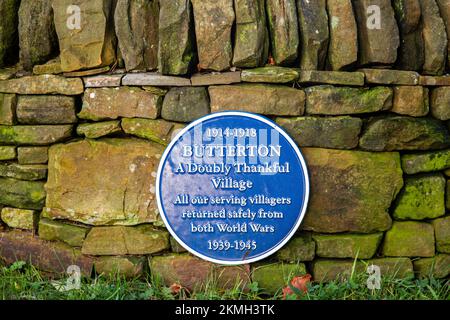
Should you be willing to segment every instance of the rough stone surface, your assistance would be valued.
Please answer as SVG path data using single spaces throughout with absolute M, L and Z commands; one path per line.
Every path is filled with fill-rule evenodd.
M 28 0 L 22 0 L 19 11 L 19 31 L 20 53 L 20 60 L 23 67 L 27 70 L 32 70 L 33 65 L 43 63 L 53 56 L 57 48 L 57 40 L 55 28 L 53 21 L 52 0 L 44 0 L 40 1 Z
M 253 271 L 252 278 L 253 282 L 258 282 L 258 285 L 262 292 L 270 295 L 274 295 L 280 292 L 282 288 L 286 287 L 291 280 L 296 276 L 301 276 L 307 274 L 306 269 L 304 264 L 301 263 L 295 264 L 275 263 L 273 264 L 269 264 L 263 265 L 256 267 Z
M 423 118 L 419 119 L 415 118 L 395 116 L 387 118 L 377 118 L 370 122 L 367 127 L 360 140 L 360 147 L 365 150 L 376 151 L 411 150 L 419 150 L 442 149 L 449 146 L 449 134 L 447 129 L 444 124 L 433 119 Z
M 43 215 L 47 217 L 70 220 L 92 225 L 134 225 L 147 222 L 152 222 L 156 220 L 157 213 L 155 193 L 155 180 L 158 162 L 163 152 L 163 147 L 157 144 L 137 139 L 103 139 L 99 140 L 85 140 L 62 145 L 53 145 L 49 151 L 49 173 L 46 188 L 48 194 Z M 109 156 L 105 163 L 105 155 Z
M 400 165 L 400 156 L 396 153 L 371 153 L 356 151 L 342 151 L 326 149 L 305 148 L 301 150 L 308 164 L 311 184 L 311 196 L 309 202 L 309 208 L 303 222 L 303 229 L 324 233 L 349 232 L 366 233 L 389 230 L 391 224 L 391 219 L 388 213 L 388 209 L 403 185 L 402 173 Z
M 441 88 L 436 88 L 432 90 L 431 99 L 431 112 L 434 117 L 438 119 L 443 121 L 450 120 L 450 87 L 439 87 Z
M 82 110 L 78 115 L 79 118 L 96 121 L 116 119 L 120 117 L 137 117 L 153 119 L 158 118 L 162 103 L 162 97 L 138 88 L 126 87 L 112 88 L 87 89 L 84 94 Z
M 180 77 L 168 76 L 161 75 L 157 73 L 129 73 L 123 77 L 122 81 L 122 85 L 139 86 L 153 86 L 157 87 L 162 86 L 190 86 L 190 80 L 185 78 Z
M 440 10 L 441 19 L 442 18 L 446 27 L 447 37 L 448 41 L 447 60 L 447 67 L 449 67 L 450 65 L 450 4 L 449 0 L 436 0 Z
M 183 247 L 182 247 L 171 235 L 170 240 L 171 251 L 175 253 L 183 253 L 188 251 Z
M 226 290 L 232 290 L 238 288 L 244 292 L 248 292 L 248 285 L 251 281 L 250 274 L 250 265 L 236 266 L 219 266 L 213 265 L 213 278 L 218 288 Z
M 161 115 L 162 118 L 170 121 L 185 122 L 190 122 L 206 115 L 210 112 L 208 92 L 205 87 L 184 87 L 182 88 L 172 88 L 165 96 L 162 108 Z
M 319 71 L 313 70 L 307 71 L 303 70 L 299 72 L 299 79 L 296 81 L 301 84 L 331 84 L 335 85 L 356 86 L 363 86 L 365 82 L 365 78 L 364 73 L 358 72 L 350 72 L 328 71 Z
M 175 283 L 179 284 L 190 290 L 203 288 L 212 276 L 212 267 L 211 263 L 192 256 L 187 254 L 171 254 L 169 255 L 152 257 L 149 261 L 151 273 L 156 277 L 161 279 L 165 285 L 169 286 Z
M 429 111 L 429 89 L 419 86 L 394 86 L 394 94 L 393 107 L 390 111 L 401 115 L 407 115 L 415 117 L 419 117 L 426 116 Z
M 316 117 L 299 117 L 295 118 L 277 118 L 276 122 L 284 128 L 296 142 L 301 147 L 317 147 L 339 149 L 352 149 L 358 146 L 359 139 L 359 135 L 362 125 L 362 120 L 358 118 L 346 117 L 320 118 Z
M 450 150 L 442 150 L 444 151 L 429 152 L 417 154 L 406 154 L 402 156 L 402 167 L 404 172 L 408 174 L 414 174 L 424 172 L 430 172 L 444 170 L 450 168 Z
M 329 23 L 330 41 L 328 51 L 328 64 L 331 70 L 339 71 L 356 63 L 358 59 L 358 34 L 356 21 L 351 0 L 327 0 L 327 9 L 329 17 Z
M 69 72 L 84 69 L 90 69 L 98 67 L 110 65 L 115 61 L 115 40 L 113 20 L 113 0 L 59 0 L 52 2 L 55 26 L 59 41 L 61 64 L 63 72 Z M 74 24 L 68 13 L 68 8 L 72 5 L 76 5 L 81 9 L 82 17 L 80 28 L 68 28 L 68 22 Z M 74 12 L 69 11 L 73 16 Z
M 15 163 L 0 163 L 0 176 L 22 180 L 27 180 L 31 181 L 42 180 L 47 177 L 47 166 L 43 165 L 23 165 Z
M 299 39 L 299 30 L 296 6 L 296 0 L 266 0 L 266 7 L 270 37 L 272 55 L 274 60 L 277 65 L 288 65 L 293 63 L 298 57 Z
M 12 146 L 0 146 L 0 161 L 11 160 L 15 159 L 17 156 L 17 154 L 16 147 Z
M 296 89 L 283 86 L 254 84 L 241 84 L 243 85 L 225 86 L 215 86 L 209 87 L 209 93 L 211 101 L 211 112 L 215 112 L 229 110 L 240 110 L 268 115 L 293 116 L 299 116 L 303 115 L 304 111 L 305 93 L 301 90 Z
M 445 215 L 445 193 L 446 181 L 442 174 L 437 174 L 408 177 L 405 180 L 405 185 L 398 197 L 396 206 L 393 211 L 393 217 L 398 220 L 416 220 L 433 219 Z
M 17 150 L 19 164 L 25 165 L 36 164 L 44 164 L 48 162 L 48 147 L 19 147 Z
M 200 73 L 194 74 L 191 78 L 191 86 L 202 86 L 219 85 L 223 85 L 237 83 L 241 82 L 241 71 L 236 71 L 234 72 L 212 73 L 198 74 Z
M 382 251 L 383 255 L 395 257 L 432 257 L 435 253 L 435 243 L 433 226 L 430 224 L 422 222 L 417 222 L 408 221 L 404 222 L 394 222 L 391 228 L 385 235 Z
M 317 256 L 325 258 L 350 258 L 369 259 L 374 256 L 383 237 L 383 233 L 378 233 L 376 234 L 363 235 L 355 234 L 329 235 L 313 235 L 313 238 L 316 243 L 316 252 Z
M 239 67 L 252 68 L 264 65 L 268 58 L 269 42 L 269 37 L 266 22 L 265 0 L 234 0 L 234 6 L 236 18 L 236 24 L 235 39 L 233 57 L 233 66 Z
M 399 31 L 392 6 L 390 0 L 360 0 L 352 2 L 354 7 L 358 28 L 360 54 L 359 57 L 359 63 L 362 65 L 370 65 L 374 64 L 389 65 L 395 63 L 397 59 L 397 51 L 400 45 L 400 40 Z M 373 21 L 376 17 L 377 12 L 380 16 L 381 23 L 378 27 Z M 375 5 L 379 7 L 379 12 L 368 10 Z
M 417 85 L 419 82 L 419 77 L 420 75 L 416 72 L 410 71 L 406 71 L 383 69 L 361 69 L 360 71 L 364 73 L 365 75 L 366 82 L 370 84 L 383 84 L 387 85 L 391 84 L 400 85 Z
M 235 15 L 233 7 L 233 0 L 192 0 L 194 14 L 195 28 L 199 61 L 199 68 L 208 70 L 221 71 L 229 69 L 231 65 L 232 55 L 232 42 L 231 33 L 235 19 Z
M 17 120 L 20 124 L 68 124 L 75 123 L 77 120 L 75 108 L 75 97 L 59 96 L 51 96 L 39 95 L 37 96 L 19 96 L 18 98 L 16 114 Z
M 26 230 L 34 230 L 37 224 L 38 219 L 38 215 L 36 211 L 30 210 L 11 208 L 3 208 L 1 211 L 1 220 L 5 223 L 12 228 L 16 228 Z
M 419 84 L 423 86 L 450 86 L 450 76 L 420 76 L 419 80 Z
M 160 1 L 159 40 L 158 69 L 162 74 L 181 75 L 188 73 L 195 62 L 195 57 L 194 32 L 192 6 L 189 0 L 175 0 L 173 1 Z
M 24 181 L 8 178 L 0 178 L 0 204 L 17 208 L 36 210 L 42 209 L 45 203 L 46 193 L 44 189 L 44 182 L 36 181 Z
M 100 75 L 88 77 L 86 77 L 83 79 L 85 87 L 88 88 L 112 87 L 117 87 L 121 85 L 121 81 L 124 75 L 122 74 L 114 74 L 112 75 Z
M 146 262 L 146 257 L 100 257 L 95 260 L 95 270 L 97 274 L 102 274 L 108 276 L 115 276 L 119 275 L 128 278 L 133 279 L 137 277 L 142 276 L 145 270 Z
M 358 114 L 377 112 L 390 109 L 392 107 L 393 93 L 391 88 L 385 87 L 363 88 L 339 87 L 326 85 L 322 86 L 309 87 L 305 90 L 307 95 L 306 110 L 308 114 L 333 115 Z
M 421 70 L 425 60 L 424 53 L 424 41 L 422 35 L 422 25 L 420 0 L 394 0 L 392 3 L 399 28 L 401 41 L 398 53 L 398 58 L 397 65 L 399 69 L 406 70 L 420 71 Z
M 293 82 L 298 79 L 299 73 L 293 69 L 281 67 L 273 66 L 265 67 L 251 69 L 247 70 L 243 70 L 241 74 L 241 80 L 244 82 L 252 82 L 279 83 L 288 83 Z
M 68 224 L 57 221 L 51 220 L 46 218 L 42 218 L 39 220 L 38 231 L 39 237 L 44 240 L 53 241 L 61 241 L 73 247 L 81 247 L 88 232 L 89 228 L 78 226 Z M 117 239 L 113 240 L 117 242 Z
M 2 81 L 0 81 L 0 92 L 6 93 L 29 94 L 50 94 L 73 95 L 77 95 L 82 94 L 84 89 L 81 79 L 73 78 L 75 79 L 67 79 L 63 77 L 52 75 L 42 75 L 38 76 L 30 76 Z
M 46 145 L 63 141 L 69 138 L 72 132 L 72 125 L 42 125 L 40 126 L 0 126 L 0 143 L 23 145 Z
M 17 30 L 18 20 L 18 11 L 20 4 L 20 0 L 4 0 L 0 2 L 0 15 L 2 18 L 0 24 L 0 67 L 13 62 L 11 61 L 15 54 L 18 48 L 18 34 Z
M 436 248 L 438 252 L 445 253 L 450 253 L 450 216 L 445 216 L 447 217 L 440 218 L 432 221 L 433 226 L 434 226 L 436 242 Z
M 0 125 L 14 125 L 16 122 L 16 118 L 15 114 L 17 102 L 17 96 L 14 94 L 1 94 L 0 92 Z
M 436 279 L 440 279 L 448 277 L 450 273 L 450 255 L 446 254 L 439 254 L 432 258 L 424 258 L 414 261 L 414 270 L 419 278 L 428 278 L 432 277 Z
M 54 74 L 54 75 L 63 73 L 63 71 L 61 67 L 61 61 L 59 55 L 58 57 L 50 60 L 43 64 L 39 65 L 34 65 L 33 70 L 33 74 L 35 75 Z
M 409 258 L 378 258 L 367 261 L 371 265 L 375 265 L 380 267 L 380 271 L 382 276 L 389 279 L 395 278 L 397 279 L 414 278 L 413 264 Z
M 294 237 L 282 249 L 278 251 L 277 256 L 278 259 L 289 263 L 295 263 L 305 261 L 312 261 L 315 256 L 315 243 L 309 233 Z
M 129 119 L 125 118 L 127 119 L 122 119 L 121 125 L 124 132 L 128 134 L 134 135 L 138 137 L 156 142 L 164 146 L 168 145 L 172 138 L 178 131 L 184 127 L 184 125 L 171 122 L 160 119 L 156 120 L 142 119 L 135 118 L 133 119 Z
M 152 70 L 157 68 L 158 62 L 158 41 L 159 19 L 159 6 L 157 0 L 118 0 L 116 6 L 114 19 L 115 21 L 115 29 L 118 40 L 118 44 L 127 70 Z
M 114 226 L 110 227 L 94 227 L 88 234 L 83 243 L 82 250 L 82 254 L 93 255 L 138 255 L 153 254 L 169 248 L 169 235 L 167 232 L 158 230 L 150 225 L 143 225 L 135 227 Z
M 78 135 L 83 136 L 90 139 L 95 139 L 109 135 L 118 133 L 123 131 L 122 130 L 120 125 L 120 121 L 106 121 L 104 122 L 79 124 L 76 130 Z
M 355 262 L 354 260 L 342 260 L 322 259 L 318 259 L 312 263 L 312 273 L 315 281 L 324 282 L 337 281 L 344 281 L 350 278 Z M 361 262 L 357 262 L 355 266 L 355 272 L 363 272 L 363 266 Z
M 11 264 L 17 261 L 24 261 L 31 264 L 40 270 L 53 273 L 66 275 L 67 268 L 71 265 L 75 265 L 79 266 L 83 276 L 91 277 L 93 263 L 93 258 L 82 255 L 80 251 L 64 244 L 60 243 L 53 243 L 42 240 L 28 232 L 15 230 L 10 232 L 0 232 L 0 250 L 2 253 L 2 258 L 6 263 Z
M 444 71 L 447 58 L 448 42 L 445 25 L 443 19 L 441 18 L 439 8 L 435 0 L 431 0 L 427 1 L 420 1 L 422 11 L 423 31 L 423 37 L 425 45 L 424 47 L 425 53 L 425 61 L 423 67 L 423 71 L 425 74 L 436 75 L 441 75 Z
M 297 5 L 300 33 L 300 41 L 301 45 L 300 54 L 300 68 L 303 70 L 320 70 L 324 68 L 326 60 L 329 41 L 328 16 L 326 6 L 326 0 L 308 1 L 310 0 L 297 0 Z

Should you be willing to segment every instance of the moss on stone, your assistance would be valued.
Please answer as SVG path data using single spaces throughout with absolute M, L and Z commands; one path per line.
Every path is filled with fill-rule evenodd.
M 300 262 L 305 261 L 313 261 L 315 254 L 315 243 L 312 238 L 311 234 L 307 233 L 293 238 L 280 250 L 278 251 L 277 256 L 279 260 L 292 263 Z
M 426 175 L 407 177 L 405 180 L 405 185 L 399 196 L 395 207 L 393 213 L 394 218 L 400 220 L 406 220 L 411 219 L 415 220 L 432 219 L 445 215 L 445 193 L 446 181 L 442 174 L 429 174 L 431 175 Z
M 405 222 L 394 222 L 391 230 L 386 233 L 382 251 L 383 255 L 393 257 L 432 257 L 435 253 L 435 242 L 433 226 L 431 224 L 420 222 L 407 221 Z
M 417 154 L 406 154 L 402 156 L 402 167 L 406 174 L 413 174 L 425 172 L 441 171 L 450 168 L 450 150 L 444 150 L 442 151 L 436 151 Z
M 280 291 L 284 287 L 286 287 L 293 277 L 297 276 L 301 276 L 306 274 L 306 269 L 304 264 L 295 264 L 275 263 L 273 264 L 269 264 L 257 266 L 252 273 L 252 281 L 258 283 L 258 287 L 262 289 L 262 292 L 271 295 L 273 295 Z
M 313 238 L 316 243 L 318 257 L 331 258 L 353 258 L 368 259 L 374 256 L 383 237 L 383 233 L 378 233 L 376 234 L 365 235 L 355 234 L 345 234 L 331 235 L 321 234 L 313 235 Z

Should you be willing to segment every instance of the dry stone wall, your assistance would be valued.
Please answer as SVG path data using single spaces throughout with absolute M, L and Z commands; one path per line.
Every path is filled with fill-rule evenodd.
M 130 277 L 148 272 L 161 277 L 169 285 L 176 282 L 190 288 L 200 286 L 213 276 L 223 288 L 256 280 L 265 292 L 274 293 L 294 274 L 311 273 L 317 282 L 347 277 L 352 271 L 354 258 L 357 270 L 364 271 L 369 262 L 380 266 L 382 274 L 400 277 L 448 277 L 450 270 L 450 132 L 450 77 L 445 75 L 449 70 L 450 4 L 449 0 L 322 0 L 318 1 L 288 0 L 66 0 L 49 1 L 4 0 L 0 2 L 0 180 L 0 260 L 8 264 L 18 259 L 30 261 L 46 272 L 64 273 L 68 265 L 77 264 L 84 274 L 119 272 Z M 240 267 L 222 267 L 192 257 L 170 237 L 158 214 L 155 196 L 156 170 L 164 148 L 182 127 L 205 114 L 226 110 L 243 110 L 268 116 L 287 130 L 301 148 L 308 164 L 311 183 L 311 197 L 308 212 L 297 235 L 279 252 L 260 264 Z

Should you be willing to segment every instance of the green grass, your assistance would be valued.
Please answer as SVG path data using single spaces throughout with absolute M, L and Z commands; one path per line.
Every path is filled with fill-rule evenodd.
M 232 300 L 247 299 L 251 300 L 274 299 L 282 299 L 281 293 L 274 296 L 266 296 L 260 295 L 260 290 L 257 283 L 251 283 L 244 292 L 238 283 L 230 290 L 219 290 L 212 281 L 208 282 L 201 291 L 188 292 L 182 289 L 178 294 L 173 295 L 170 288 L 163 285 L 160 280 L 151 278 L 145 279 L 125 279 L 121 277 L 97 277 L 92 279 L 86 278 L 82 279 L 81 288 L 77 290 L 63 291 L 57 289 L 56 282 L 45 276 L 33 267 L 22 262 L 18 262 L 8 267 L 0 267 L 0 300 L 15 300 L 19 299 L 32 300 L 150 300 L 154 299 L 175 300 L 191 299 L 212 300 L 219 300 L 223 299 Z M 309 286 L 308 293 L 288 296 L 287 299 L 316 300 L 416 300 L 450 300 L 450 280 L 440 280 L 432 279 L 414 280 L 382 279 L 381 290 L 371 290 L 366 287 L 367 274 L 354 275 L 348 282 L 333 282 L 325 284 L 313 283 Z

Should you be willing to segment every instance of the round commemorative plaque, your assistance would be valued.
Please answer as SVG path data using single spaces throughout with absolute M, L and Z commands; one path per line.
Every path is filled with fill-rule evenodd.
M 242 112 L 223 112 L 209 115 L 190 124 L 177 135 L 165 151 L 158 170 L 156 192 L 160 214 L 171 235 L 185 248 L 194 255 L 212 262 L 227 265 L 236 265 L 250 263 L 266 258 L 280 249 L 296 232 L 305 214 L 309 196 L 309 180 L 305 161 L 299 149 L 285 131 L 272 121 L 259 115 Z

